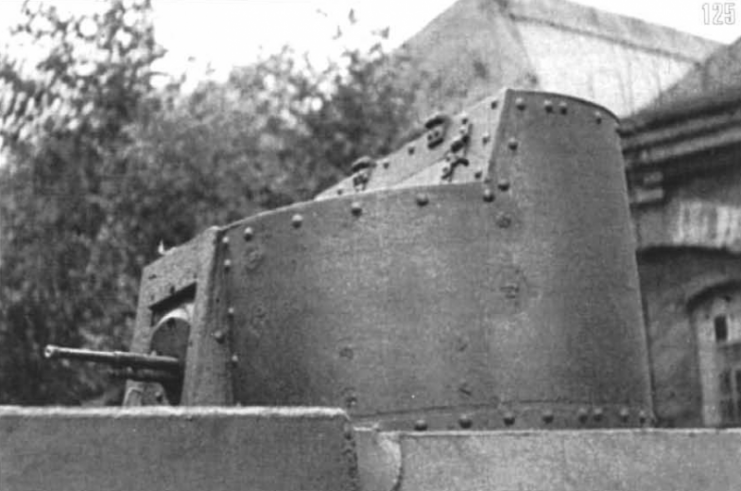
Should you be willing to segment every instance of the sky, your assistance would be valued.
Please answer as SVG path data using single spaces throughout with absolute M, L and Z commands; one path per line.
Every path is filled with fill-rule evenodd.
M 163 70 L 174 73 L 186 70 L 200 77 L 208 64 L 212 67 L 216 77 L 224 76 L 232 66 L 251 62 L 263 50 L 269 52 L 287 43 L 320 59 L 328 57 L 338 48 L 332 40 L 338 25 L 346 27 L 349 12 L 352 8 L 358 21 L 356 33 L 367 33 L 374 29 L 390 28 L 389 47 L 398 45 L 421 29 L 456 0 L 153 0 L 157 37 L 169 52 L 162 65 Z M 710 2 L 706 0 L 571 0 L 578 3 L 664 25 L 729 44 L 741 35 L 741 0 Z M 0 31 L 4 31 L 11 22 L 21 0 L 0 0 Z M 51 0 L 59 6 L 83 11 L 90 8 L 91 0 Z M 344 37 L 349 45 L 368 43 L 367 36 Z

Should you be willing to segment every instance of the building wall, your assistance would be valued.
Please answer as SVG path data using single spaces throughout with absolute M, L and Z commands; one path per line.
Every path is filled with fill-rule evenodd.
M 721 393 L 720 377 L 729 361 L 724 353 L 734 352 L 729 344 L 741 337 L 741 225 L 741 171 L 735 166 L 727 166 L 704 174 L 675 179 L 665 184 L 664 201 L 633 210 L 639 245 L 638 260 L 654 393 L 654 408 L 661 426 L 721 426 L 737 424 L 738 414 L 723 411 L 722 399 L 730 397 Z M 715 338 L 714 319 L 727 318 L 729 339 L 719 344 Z
M 664 27 L 561 0 L 460 0 L 404 44 L 406 52 L 417 67 L 408 83 L 419 85 L 416 108 L 422 118 L 437 110 L 454 113 L 507 86 L 558 92 L 589 99 L 606 106 L 620 116 L 628 115 L 657 97 L 719 47 L 717 43 Z
M 633 113 L 653 100 L 657 94 L 680 79 L 692 65 L 689 60 L 672 57 L 665 53 L 647 50 L 636 46 L 620 44 L 614 40 L 583 33 L 563 30 L 556 27 L 523 21 L 519 28 L 521 39 L 538 75 L 539 86 L 544 90 L 567 94 L 588 99 L 605 106 L 621 116 Z

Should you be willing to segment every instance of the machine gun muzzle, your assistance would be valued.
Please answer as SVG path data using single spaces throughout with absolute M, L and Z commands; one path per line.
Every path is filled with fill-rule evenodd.
M 114 374 L 121 377 L 139 381 L 172 382 L 181 380 L 183 373 L 183 363 L 175 357 L 115 351 L 110 352 L 81 349 L 66 348 L 53 345 L 47 345 L 44 350 L 44 354 L 47 359 L 67 359 L 100 363 L 105 364 L 115 369 Z

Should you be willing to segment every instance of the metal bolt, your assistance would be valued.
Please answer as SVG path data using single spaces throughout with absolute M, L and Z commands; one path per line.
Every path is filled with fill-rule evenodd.
M 367 156 L 362 156 L 355 160 L 351 165 L 351 171 L 353 174 L 365 169 L 367 169 L 375 167 L 375 161 L 371 158 Z
M 553 422 L 554 420 L 554 414 L 552 410 L 544 410 L 542 414 L 542 419 L 544 423 L 549 424 Z
M 294 228 L 300 228 L 302 225 L 303 221 L 303 217 L 299 214 L 295 214 L 292 218 L 292 224 Z
M 619 415 L 621 419 L 623 422 L 627 422 L 629 420 L 630 412 L 628 408 L 624 407 L 620 409 Z
M 428 196 L 425 194 L 418 194 L 416 197 L 416 201 L 419 206 L 424 206 L 428 204 L 429 200 Z
M 490 202 L 494 201 L 494 194 L 491 189 L 487 188 L 486 188 L 483 193 L 483 200 L 486 202 Z
M 224 269 L 228 271 L 231 267 L 232 264 L 230 259 L 226 259 L 223 264 L 224 268 Z
M 351 205 L 351 210 L 352 214 L 356 216 L 360 216 L 362 213 L 362 207 L 360 203 L 358 202 L 352 202 Z
M 561 114 L 567 114 L 568 110 L 568 104 L 565 102 L 563 101 L 559 103 L 559 107 Z
M 245 241 L 251 241 L 254 236 L 254 232 L 252 228 L 250 227 L 246 227 L 243 232 L 243 237 Z
M 553 102 L 550 100 L 545 100 L 543 104 L 543 106 L 546 112 L 551 113 L 553 112 Z
M 224 236 L 222 239 L 222 244 L 226 247 L 228 247 L 230 240 L 228 236 Z
M 510 426 L 514 424 L 515 422 L 515 416 L 513 412 L 509 411 L 504 414 L 503 419 L 505 425 Z
M 460 427 L 464 429 L 468 429 L 472 427 L 473 423 L 472 419 L 469 415 L 463 414 L 465 415 L 461 415 L 458 422 Z
M 522 110 L 524 110 L 526 106 L 523 98 L 517 98 L 515 102 L 517 109 Z
M 493 99 L 490 104 L 491 109 L 497 109 L 498 105 L 498 101 L 497 99 Z
M 518 140 L 514 138 L 510 138 L 508 141 L 508 148 L 514 151 L 515 150 L 517 149 L 519 144 Z
M 582 424 L 587 422 L 588 416 L 588 412 L 586 408 L 583 407 L 578 409 L 577 414 L 577 418 Z
M 502 191 L 508 191 L 510 187 L 510 182 L 506 179 L 500 179 L 498 182 L 498 188 Z
M 486 145 L 487 144 L 488 144 L 491 138 L 491 135 L 487 132 L 488 133 L 484 133 L 482 137 L 482 144 Z
M 344 429 L 343 432 L 344 438 L 348 440 L 352 440 L 354 435 L 352 426 L 350 424 L 346 424 Z
M 224 342 L 226 338 L 226 334 L 223 331 L 219 330 L 213 333 L 213 338 L 214 338 L 216 342 L 220 343 L 220 344 Z
M 597 124 L 601 124 L 602 120 L 602 115 L 600 111 L 596 111 L 594 114 L 595 120 Z
M 427 423 L 424 419 L 420 419 L 414 422 L 414 430 L 419 431 L 426 431 L 428 427 Z
M 593 409 L 593 416 L 594 420 L 598 422 L 602 420 L 604 415 L 603 409 L 599 407 L 597 407 Z
M 414 145 L 409 145 L 407 148 L 408 153 L 409 155 L 413 155 L 415 153 L 415 149 Z

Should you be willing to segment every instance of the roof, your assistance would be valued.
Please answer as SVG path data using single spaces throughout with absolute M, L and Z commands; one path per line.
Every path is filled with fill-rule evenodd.
M 662 168 L 665 172 L 670 167 L 677 171 L 681 167 L 684 173 L 707 170 L 710 161 L 687 158 L 706 152 L 727 148 L 737 148 L 741 143 L 741 38 L 731 45 L 718 50 L 703 63 L 694 68 L 670 88 L 658 95 L 650 105 L 625 120 L 623 124 L 623 135 L 624 153 L 629 170 L 651 169 Z
M 666 112 L 675 112 L 679 110 L 685 110 L 689 107 L 698 107 L 713 103 L 714 99 L 732 97 L 734 93 L 741 95 L 741 37 L 735 43 L 719 48 L 701 64 L 694 67 L 677 82 L 665 91 L 658 95 L 640 117 L 646 118 L 652 114 L 657 115 Z
M 654 99 L 718 48 L 721 44 L 664 27 L 560 0 L 459 0 L 405 44 L 405 49 L 418 66 L 417 75 L 421 81 L 418 106 L 420 113 L 441 110 L 455 112 L 505 86 L 553 91 L 593 100 L 623 116 L 634 112 Z

